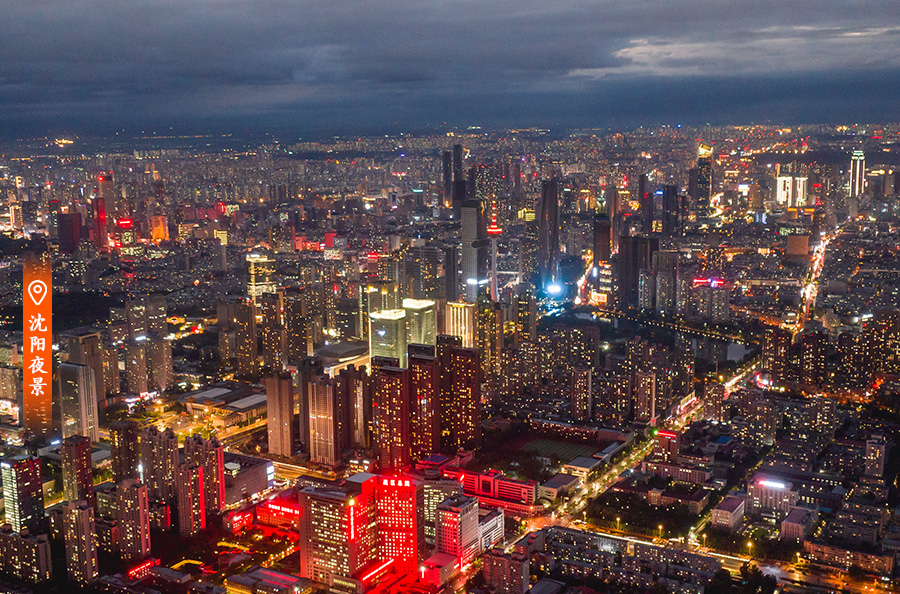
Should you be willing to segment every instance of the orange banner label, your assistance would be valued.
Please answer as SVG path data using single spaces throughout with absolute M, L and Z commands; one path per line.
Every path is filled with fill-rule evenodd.
M 40 437 L 49 435 L 52 425 L 52 278 L 49 256 L 38 257 L 31 255 L 26 257 L 23 272 L 23 419 L 25 429 L 30 435 Z

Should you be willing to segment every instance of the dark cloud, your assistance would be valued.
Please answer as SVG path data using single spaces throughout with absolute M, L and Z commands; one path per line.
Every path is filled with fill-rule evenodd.
M 900 69 L 900 37 L 895 0 L 762 0 L 751 2 L 644 0 L 619 1 L 475 0 L 316 1 L 300 0 L 32 0 L 7 6 L 0 24 L 0 133 L 40 132 L 43 127 L 90 132 L 92 128 L 156 125 L 223 126 L 246 121 L 254 125 L 347 130 L 361 125 L 452 123 L 518 124 L 554 121 L 571 125 L 592 125 L 605 122 L 701 121 L 721 112 L 729 122 L 768 118 L 792 121 L 831 118 L 854 120 L 862 116 L 896 120 L 900 112 L 894 88 L 887 84 Z

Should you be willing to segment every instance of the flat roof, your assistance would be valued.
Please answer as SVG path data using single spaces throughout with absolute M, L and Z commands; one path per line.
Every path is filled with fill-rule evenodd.
M 578 456 L 569 462 L 565 464 L 565 467 L 571 467 L 587 469 L 591 469 L 601 464 L 601 461 L 595 458 L 591 457 L 582 456 Z
M 227 407 L 231 408 L 244 410 L 256 407 L 266 402 L 267 396 L 264 394 L 253 394 L 228 404 Z
M 728 496 L 715 508 L 731 513 L 735 512 L 742 503 L 744 503 L 744 500 L 738 497 Z
M 216 398 L 232 392 L 230 388 L 219 387 L 217 388 L 211 388 L 198 393 L 193 393 L 188 395 L 196 401 L 208 400 Z
M 551 488 L 561 488 L 578 482 L 578 478 L 573 475 L 561 473 L 552 477 L 543 483 L 540 487 Z

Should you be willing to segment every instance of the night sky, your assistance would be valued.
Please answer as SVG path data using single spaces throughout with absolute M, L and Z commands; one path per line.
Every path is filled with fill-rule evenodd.
M 656 123 L 843 122 L 894 121 L 900 119 L 900 9 L 896 0 L 605 1 L 497 0 L 464 1 L 228 0 L 30 0 L 5 3 L 0 24 L 0 137 L 61 132 L 105 134 L 119 128 L 134 131 L 288 130 L 303 133 L 375 132 L 389 128 L 452 125 L 598 127 Z

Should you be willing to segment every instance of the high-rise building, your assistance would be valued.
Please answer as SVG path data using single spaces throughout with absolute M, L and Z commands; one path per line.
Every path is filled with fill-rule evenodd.
M 425 547 L 424 516 L 424 487 L 421 482 L 404 477 L 379 476 L 376 480 L 375 495 L 378 532 L 377 548 L 379 559 L 393 559 L 393 570 L 402 574 L 415 574 L 419 568 L 419 562 L 424 559 Z
M 407 280 L 408 294 L 415 299 L 436 300 L 444 297 L 441 285 L 440 270 L 442 252 L 438 247 L 426 245 L 410 247 L 406 252 L 403 259 L 403 266 Z
M 446 209 L 452 209 L 453 202 L 452 201 L 452 152 L 444 150 L 442 154 L 442 206 Z
M 344 445 L 341 440 L 339 422 L 342 409 L 339 402 L 342 395 L 341 380 L 317 375 L 308 381 L 307 388 L 309 419 L 309 445 L 310 459 L 313 463 L 335 466 L 340 460 L 341 449 Z
M 63 486 L 63 495 L 65 500 L 71 502 L 85 499 L 93 508 L 96 499 L 93 487 L 93 478 L 91 456 L 92 448 L 90 439 L 82 435 L 76 435 L 64 439 L 61 448 L 61 459 Z
M 324 584 L 332 585 L 341 578 L 364 577 L 363 570 L 371 566 L 378 560 L 376 512 L 374 496 L 374 485 L 378 478 L 367 474 L 353 475 L 338 487 L 322 487 L 308 486 L 299 491 L 300 523 L 299 531 L 304 545 L 300 550 L 299 575 Z
M 487 271 L 487 251 L 488 243 L 483 210 L 483 203 L 479 200 L 466 200 L 463 204 L 461 210 L 461 267 L 465 288 L 464 296 L 467 302 L 473 303 L 477 298 L 480 286 L 485 285 L 489 282 Z
M 33 530 L 39 526 L 44 516 L 43 492 L 42 485 L 40 459 L 36 457 L 24 456 L 19 456 L 0 462 L 0 476 L 2 480 L 6 519 L 16 533 L 27 529 Z
M 200 434 L 195 434 L 184 441 L 184 462 L 188 464 L 192 463 L 201 466 L 203 470 L 204 506 L 207 514 L 214 515 L 225 509 L 224 449 L 215 436 L 205 440 Z
M 445 318 L 445 327 L 444 334 L 459 337 L 462 342 L 462 346 L 466 348 L 475 348 L 475 333 L 476 329 L 475 320 L 475 304 L 463 302 L 448 302 Z
M 255 376 L 258 370 L 257 363 L 258 354 L 256 316 L 256 307 L 253 301 L 242 301 L 234 305 L 235 350 L 236 370 L 239 375 L 250 377 Z
M 126 387 L 127 391 L 136 394 L 147 394 L 149 391 L 149 381 L 147 361 L 147 344 L 145 337 L 140 340 L 132 340 L 125 344 L 125 369 Z
M 865 473 L 867 476 L 880 477 L 884 477 L 885 465 L 885 439 L 881 436 L 873 436 L 866 441 Z
M 572 416 L 573 420 L 580 421 L 592 419 L 592 410 L 593 406 L 592 393 L 592 369 L 583 367 L 577 367 L 572 370 L 571 385 L 571 398 Z
M 405 309 L 394 309 L 369 313 L 370 326 L 369 339 L 371 357 L 385 357 L 398 359 L 401 367 L 406 367 L 407 347 L 407 322 Z
M 455 347 L 450 347 L 444 357 L 440 352 L 442 382 L 441 389 L 441 409 L 442 430 L 447 432 L 448 445 L 455 447 L 478 448 L 481 442 L 481 362 L 478 350 Z M 446 373 L 444 362 L 445 356 L 447 360 Z
M 93 507 L 84 500 L 69 501 L 65 506 L 63 513 L 63 536 L 65 547 L 67 573 L 69 582 L 81 584 L 87 584 L 95 580 L 99 574 L 97 543 Z
M 117 483 L 128 478 L 138 478 L 139 474 L 138 468 L 140 459 L 139 432 L 139 425 L 133 420 L 126 419 L 112 423 L 109 428 L 111 449 L 110 453 L 113 477 L 113 481 Z
M 406 312 L 407 334 L 407 344 L 419 344 L 434 345 L 436 338 L 436 303 L 432 300 L 407 298 L 402 300 L 402 308 Z
M 854 150 L 851 157 L 850 188 L 850 197 L 853 198 L 860 196 L 865 192 L 865 173 L 866 169 L 865 160 L 865 153 L 861 150 Z
M 640 204 L 641 220 L 642 229 L 645 234 L 649 234 L 653 232 L 653 225 L 655 210 L 655 194 L 650 189 L 648 176 L 645 174 L 641 174 L 638 179 L 638 187 L 637 198 Z
M 435 356 L 425 355 L 410 355 L 408 360 L 410 416 L 411 424 L 411 459 L 419 460 L 430 454 L 438 452 L 440 448 L 440 420 L 439 416 L 440 374 L 438 360 Z
M 293 456 L 295 449 L 296 438 L 293 419 L 294 413 L 294 392 L 293 381 L 290 373 L 287 372 L 265 378 L 267 399 L 268 435 L 269 453 L 280 456 L 289 457 Z
M 479 504 L 477 498 L 460 494 L 448 498 L 438 505 L 435 510 L 435 549 L 437 553 L 449 554 L 457 558 L 460 568 L 468 567 L 480 552 L 479 523 Z
M 305 298 L 302 289 L 294 288 L 288 288 L 283 290 L 283 313 L 286 343 L 285 358 L 288 363 L 295 363 L 303 358 L 312 354 L 313 350 L 312 335 L 309 325 L 309 318 L 307 314 Z
M 778 381 L 785 378 L 790 364 L 790 355 L 792 340 L 792 335 L 790 331 L 779 326 L 766 328 L 763 339 L 761 359 L 763 369 L 768 370 L 773 380 Z
M 698 153 L 699 153 L 696 177 L 696 193 L 694 197 L 698 217 L 704 217 L 708 216 L 712 189 L 713 170 L 712 167 L 712 148 L 701 144 Z
M 171 341 L 163 338 L 154 336 L 147 341 L 147 350 L 149 369 L 149 391 L 163 392 L 174 384 L 174 376 L 171 345 Z
M 634 375 L 634 399 L 635 405 L 634 410 L 635 416 L 635 420 L 642 423 L 650 423 L 656 418 L 656 374 L 652 372 L 636 372 Z
M 179 533 L 183 536 L 193 536 L 206 528 L 205 490 L 203 467 L 196 463 L 185 463 L 178 466 L 177 473 L 177 502 L 179 525 Z
M 59 385 L 59 403 L 61 418 L 61 430 L 63 439 L 76 435 L 85 435 L 93 442 L 99 441 L 97 406 L 99 395 L 97 380 L 94 369 L 86 365 L 71 363 L 59 363 L 57 370 Z
M 249 279 L 247 287 L 247 295 L 253 302 L 255 306 L 258 302 L 258 298 L 265 293 L 271 293 L 275 291 L 274 277 L 275 271 L 275 261 L 263 254 L 251 253 L 246 256 L 249 272 Z
M 559 207 L 558 182 L 555 178 L 542 181 L 540 210 L 538 264 L 539 262 L 539 287 L 545 290 L 553 283 L 556 277 L 559 260 Z
M 499 375 L 500 352 L 503 346 L 503 311 L 499 303 L 492 301 L 487 291 L 483 291 L 476 302 L 475 317 L 475 344 L 480 353 L 483 377 L 487 379 L 493 388 Z
M 410 464 L 411 456 L 409 373 L 407 369 L 382 365 L 374 370 L 373 408 L 376 442 L 379 466 L 383 471 L 404 469 Z
M 124 561 L 132 561 L 144 559 L 150 555 L 150 522 L 148 492 L 146 485 L 135 479 L 127 479 L 117 484 L 116 491 L 117 503 L 116 516 L 119 533 L 119 549 L 121 557 Z
M 85 365 L 91 368 L 94 372 L 94 376 L 98 397 L 102 397 L 106 394 L 104 378 L 104 351 L 100 334 L 96 332 L 74 332 L 63 334 L 61 338 L 65 342 L 69 363 Z
M 148 488 L 148 495 L 151 501 L 164 502 L 170 502 L 176 495 L 176 474 L 179 461 L 179 450 L 178 437 L 170 427 L 161 432 L 154 426 L 149 426 L 142 429 L 140 433 L 141 462 L 142 476 Z

